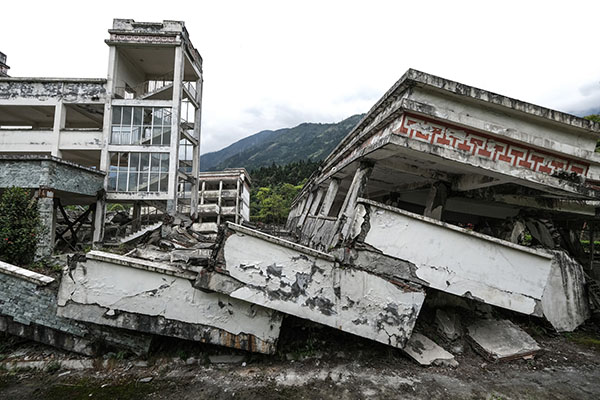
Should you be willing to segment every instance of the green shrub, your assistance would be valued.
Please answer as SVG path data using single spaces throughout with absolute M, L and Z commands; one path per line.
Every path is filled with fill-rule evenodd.
M 32 262 L 35 254 L 37 244 L 38 236 L 41 232 L 41 228 L 36 199 L 30 197 L 30 192 L 21 188 L 13 187 L 4 191 L 3 195 L 0 199 L 0 259 L 9 263 L 19 265 L 27 265 Z

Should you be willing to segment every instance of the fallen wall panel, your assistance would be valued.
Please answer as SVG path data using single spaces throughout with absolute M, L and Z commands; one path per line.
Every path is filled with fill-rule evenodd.
M 229 296 L 253 303 L 397 347 L 402 347 L 411 334 L 426 294 L 419 286 L 398 282 L 394 283 L 368 272 L 339 266 L 332 256 L 233 224 L 227 224 L 233 230 L 225 240 L 223 269 L 233 280 L 237 280 L 241 285 L 220 285 Z
M 207 293 L 194 288 L 190 279 L 194 279 L 196 274 L 166 265 L 94 251 L 87 254 L 87 260 L 77 262 L 64 272 L 58 299 L 58 315 L 89 322 L 162 335 L 172 336 L 263 353 L 274 353 L 282 318 L 279 313 L 217 293 Z

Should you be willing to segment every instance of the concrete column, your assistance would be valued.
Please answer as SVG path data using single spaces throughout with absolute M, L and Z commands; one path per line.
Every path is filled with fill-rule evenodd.
M 38 237 L 38 242 L 34 259 L 39 260 L 52 255 L 54 249 L 56 224 L 56 215 L 54 205 L 54 192 L 50 190 L 42 190 L 41 188 L 38 194 L 37 204 L 42 230 Z
M 55 108 L 53 130 L 53 141 L 52 146 L 51 155 L 55 157 L 61 157 L 60 144 L 60 134 L 61 130 L 65 128 L 66 120 L 66 110 L 62 100 L 57 102 Z
M 433 218 L 438 220 L 442 220 L 442 214 L 447 200 L 448 190 L 445 184 L 441 182 L 438 182 L 431 186 L 426 202 L 426 206 L 424 212 L 424 216 Z
M 100 196 L 97 200 L 94 215 L 93 237 L 92 242 L 95 249 L 98 243 L 102 242 L 104 233 L 104 227 L 106 211 L 106 205 L 105 196 Z
M 220 224 L 221 222 L 221 202 L 223 183 L 221 179 L 219 182 L 218 198 L 217 202 L 218 208 L 217 220 L 217 224 Z
M 345 238 L 349 231 L 355 211 L 356 203 L 357 199 L 363 195 L 369 177 L 373 169 L 373 163 L 368 161 L 363 161 L 360 164 L 354 175 L 354 177 L 339 213 L 333 232 L 338 232 L 333 235 L 332 246 L 337 245 L 338 241 Z
M 142 215 L 141 210 L 141 203 L 137 201 L 133 203 L 133 213 L 132 217 L 133 219 L 132 228 L 134 232 L 140 230 L 142 225 L 141 216 Z
M 296 228 L 301 229 L 309 213 L 313 200 L 314 196 L 314 192 L 310 192 L 307 200 L 305 204 L 304 205 L 301 216 L 298 220 Z
M 325 191 L 323 188 L 319 188 L 317 192 L 317 194 L 310 209 L 309 214 L 313 216 L 317 215 L 318 208 Z
M 178 153 L 180 137 L 180 130 L 182 90 L 184 63 L 183 47 L 180 45 L 175 48 L 174 70 L 173 83 L 172 113 L 171 137 L 169 163 L 169 188 L 168 193 L 169 199 L 167 202 L 167 212 L 171 215 L 175 215 L 177 211 L 178 170 Z
M 330 210 L 333 204 L 339 188 L 340 181 L 336 178 L 332 178 L 328 187 L 319 215 L 328 216 Z

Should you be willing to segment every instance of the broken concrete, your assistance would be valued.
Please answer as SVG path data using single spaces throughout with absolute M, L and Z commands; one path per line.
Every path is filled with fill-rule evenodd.
M 86 259 L 74 262 L 64 271 L 58 297 L 58 315 L 83 321 L 104 325 L 210 343 L 263 353 L 275 352 L 281 321 L 281 314 L 256 305 L 233 299 L 219 293 L 206 293 L 191 286 L 196 274 L 177 267 L 95 251 L 87 254 Z
M 507 320 L 479 320 L 467 327 L 467 333 L 474 346 L 475 350 L 485 357 L 493 361 L 502 361 L 516 359 L 534 355 L 541 350 L 536 341 L 525 332 L 513 323 Z
M 402 348 L 410 336 L 426 294 L 419 286 L 397 281 L 389 281 L 370 273 L 350 268 L 342 268 L 335 261 L 332 256 L 233 224 L 227 224 L 233 231 L 226 239 L 223 249 L 224 263 L 221 268 L 232 278 L 242 283 L 243 287 L 227 292 L 229 296 L 303 318 L 393 346 Z
M 451 341 L 458 339 L 462 335 L 461 329 L 460 318 L 458 314 L 454 312 L 446 311 L 442 309 L 437 309 L 435 313 L 435 322 L 437 326 L 438 331 L 447 339 Z
M 453 355 L 445 350 L 423 334 L 415 332 L 408 341 L 403 351 L 421 365 L 426 366 L 432 365 L 454 367 L 459 366 Z

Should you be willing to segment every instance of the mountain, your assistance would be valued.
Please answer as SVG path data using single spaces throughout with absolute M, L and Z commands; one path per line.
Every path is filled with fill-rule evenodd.
M 243 167 L 249 170 L 273 164 L 284 165 L 296 161 L 309 159 L 315 161 L 325 158 L 333 149 L 350 131 L 360 120 L 365 114 L 352 116 L 338 123 L 323 124 L 319 123 L 303 123 L 295 127 L 276 130 L 265 130 L 240 140 L 221 150 L 201 155 L 200 162 L 201 171 L 221 170 L 226 168 Z

